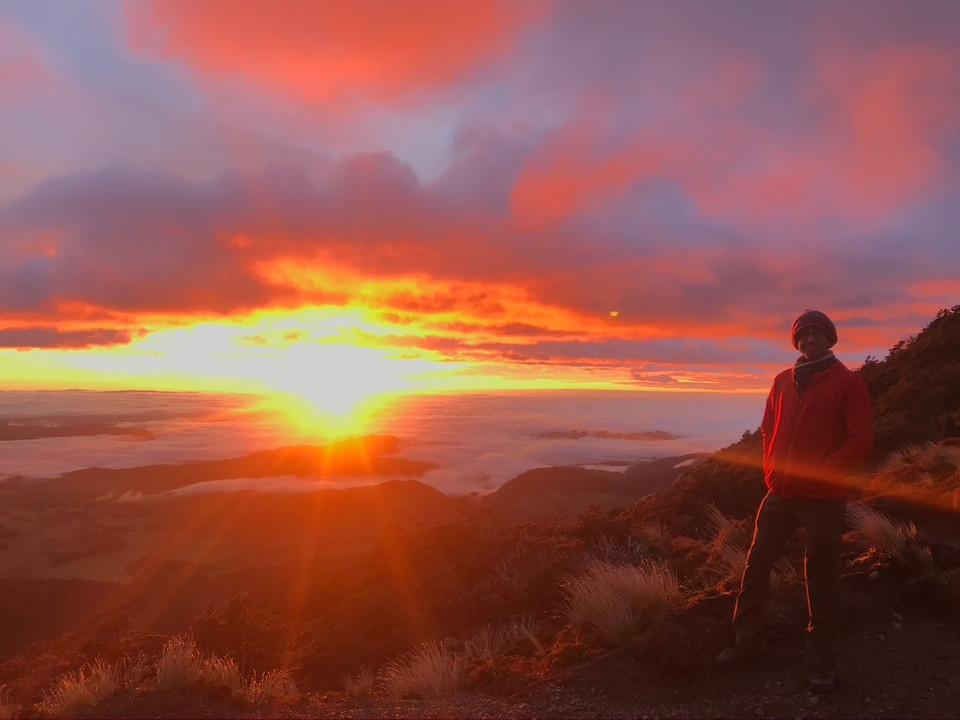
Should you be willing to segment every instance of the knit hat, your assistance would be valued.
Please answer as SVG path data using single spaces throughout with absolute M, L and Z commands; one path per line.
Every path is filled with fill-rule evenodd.
M 798 348 L 797 339 L 797 335 L 801 328 L 809 326 L 816 326 L 824 331 L 829 341 L 829 347 L 833 347 L 836 343 L 838 339 L 837 331 L 834 324 L 827 315 L 820 311 L 807 309 L 801 314 L 793 324 L 791 336 L 794 348 Z

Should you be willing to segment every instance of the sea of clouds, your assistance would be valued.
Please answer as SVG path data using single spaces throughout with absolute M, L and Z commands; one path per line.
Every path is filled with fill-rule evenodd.
M 366 432 L 393 435 L 400 439 L 399 457 L 435 463 L 438 467 L 420 478 L 448 494 L 486 493 L 526 470 L 552 465 L 585 465 L 617 469 L 640 460 L 698 452 L 713 452 L 759 426 L 763 407 L 763 395 L 704 394 L 574 391 L 553 393 L 479 394 L 404 397 L 387 404 Z M 294 431 L 279 417 L 263 412 L 254 396 L 193 393 L 52 391 L 44 392 L 0 392 L 0 424 L 17 423 L 22 425 L 103 424 L 133 431 L 130 435 L 81 435 L 0 442 L 0 476 L 49 477 L 85 467 L 122 468 L 152 464 L 225 459 L 296 444 L 324 444 L 327 439 Z M 254 487 L 278 492 L 310 488 L 301 477 L 268 479 L 241 478 L 200 484 L 180 493 Z M 380 482 L 387 478 L 364 480 L 332 478 L 324 486 Z M 642 438 L 659 431 L 672 437 Z

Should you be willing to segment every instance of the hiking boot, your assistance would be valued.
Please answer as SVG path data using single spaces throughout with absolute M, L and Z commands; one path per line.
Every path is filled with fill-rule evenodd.
M 740 642 L 733 646 L 725 649 L 718 654 L 716 660 L 719 665 L 732 667 L 746 664 L 757 660 L 766 654 L 769 647 L 762 635 L 748 641 Z
M 835 662 L 831 660 L 821 660 L 817 662 L 808 678 L 808 688 L 813 692 L 817 694 L 823 694 L 831 692 L 835 689 L 837 682 L 837 667 Z

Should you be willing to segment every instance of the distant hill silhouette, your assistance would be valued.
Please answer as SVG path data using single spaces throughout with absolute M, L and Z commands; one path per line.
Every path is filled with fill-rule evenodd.
M 131 490 L 147 494 L 159 493 L 206 481 L 246 478 L 263 478 L 283 476 L 318 478 L 343 476 L 352 477 L 385 477 L 399 475 L 418 477 L 437 465 L 388 456 L 398 449 L 398 440 L 391 436 L 367 436 L 335 442 L 324 446 L 295 446 L 257 452 L 237 458 L 169 464 L 160 464 L 119 469 L 89 468 L 73 471 L 45 481 L 47 488 L 59 493 L 120 494 Z
M 515 523 L 539 520 L 549 517 L 572 519 L 586 508 L 595 506 L 605 510 L 620 509 L 630 506 L 635 501 L 669 485 L 709 455 L 702 453 L 637 462 L 621 473 L 580 467 L 555 467 L 537 468 L 520 474 L 480 500 L 481 506 L 492 511 L 494 521 L 501 523 Z

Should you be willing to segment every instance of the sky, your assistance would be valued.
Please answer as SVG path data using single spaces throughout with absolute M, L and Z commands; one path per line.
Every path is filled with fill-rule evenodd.
M 838 357 L 854 366 L 893 347 L 960 299 L 960 4 L 954 0 L 805 2 L 362 0 L 351 2 L 129 0 L 0 0 L 0 384 L 4 389 L 69 387 L 292 392 L 344 407 L 375 392 L 569 388 L 759 391 L 797 356 L 788 336 L 793 319 L 807 307 L 826 311 L 839 327 Z

